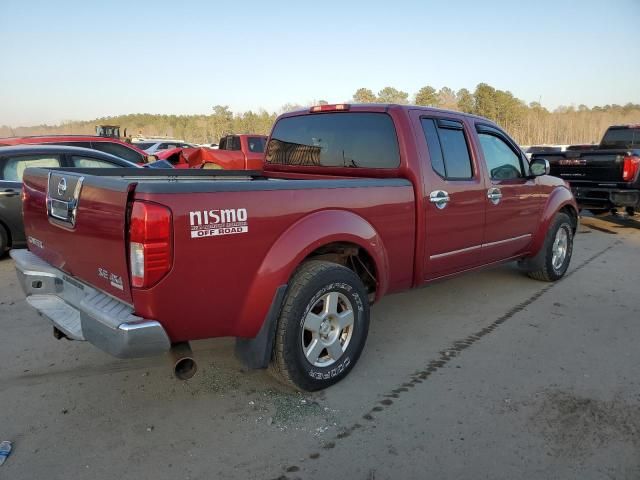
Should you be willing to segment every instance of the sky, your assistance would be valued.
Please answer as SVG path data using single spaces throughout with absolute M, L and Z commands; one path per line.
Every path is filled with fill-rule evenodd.
M 176 1 L 0 0 L 0 125 L 23 126 L 133 113 L 193 114 L 210 112 L 214 105 L 227 105 L 234 111 L 265 109 L 276 112 L 286 103 L 306 104 L 322 99 L 331 103 L 348 101 L 357 89 L 364 86 L 376 92 L 388 85 L 414 94 L 422 86 L 474 89 L 480 81 L 510 92 L 527 102 L 540 101 L 544 106 L 640 103 L 640 0 L 468 1 L 360 1 L 225 2 L 190 0 Z

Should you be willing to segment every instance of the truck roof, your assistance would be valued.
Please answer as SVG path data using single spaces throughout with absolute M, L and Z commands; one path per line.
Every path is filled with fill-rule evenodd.
M 460 116 L 481 120 L 486 123 L 494 123 L 483 117 L 459 111 L 426 106 L 397 104 L 389 103 L 346 103 L 337 105 L 343 105 L 349 107 L 343 111 L 382 112 L 387 112 L 392 109 L 407 110 L 421 110 L 428 112 L 448 113 Z M 293 111 L 282 114 L 281 117 L 295 116 L 304 114 L 317 113 L 322 112 L 312 112 L 311 109 L 316 107 L 311 107 Z

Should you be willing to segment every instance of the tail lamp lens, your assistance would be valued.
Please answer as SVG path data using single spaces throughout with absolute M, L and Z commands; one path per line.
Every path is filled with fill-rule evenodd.
M 640 157 L 636 156 L 625 156 L 623 162 L 623 172 L 622 176 L 624 181 L 632 181 L 636 178 L 638 171 L 640 168 Z
M 153 286 L 167 274 L 171 267 L 172 256 L 171 241 L 171 213 L 169 209 L 160 205 L 144 202 L 136 201 L 133 205 L 130 218 L 129 239 L 129 252 L 131 279 L 131 287 L 146 288 Z

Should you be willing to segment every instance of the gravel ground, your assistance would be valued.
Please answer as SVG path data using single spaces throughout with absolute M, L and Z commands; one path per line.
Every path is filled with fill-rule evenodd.
M 189 383 L 174 380 L 165 359 L 116 360 L 85 343 L 54 340 L 50 326 L 25 304 L 8 257 L 0 261 L 0 440 L 12 440 L 14 451 L 0 470 L 0 479 L 90 479 L 337 478 L 368 479 L 431 478 L 640 479 L 640 382 L 638 378 L 640 329 L 640 223 L 632 220 L 585 218 L 578 234 L 569 276 L 553 285 L 533 281 L 519 274 L 511 264 L 386 298 L 372 309 L 371 332 L 362 359 L 346 380 L 322 393 L 302 394 L 283 388 L 262 371 L 244 371 L 233 355 L 233 341 L 225 338 L 193 344 L 201 370 Z

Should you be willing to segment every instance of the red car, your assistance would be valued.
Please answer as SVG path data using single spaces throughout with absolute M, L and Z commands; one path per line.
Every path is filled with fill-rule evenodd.
M 0 138 L 0 146 L 5 146 L 27 144 L 47 144 L 64 145 L 94 149 L 111 154 L 137 164 L 141 165 L 147 163 L 151 156 L 155 161 L 155 157 L 148 155 L 147 153 L 131 144 L 119 140 L 115 138 L 85 135 L 45 135 L 41 136 L 32 136 Z
M 24 177 L 24 219 L 29 249 L 11 251 L 29 303 L 52 321 L 57 336 L 85 340 L 118 357 L 131 357 L 174 351 L 176 373 L 182 379 L 196 371 L 187 341 L 212 337 L 237 336 L 237 353 L 250 367 L 263 368 L 269 365 L 284 382 L 304 390 L 322 389 L 344 378 L 356 363 L 364 347 L 369 328 L 369 305 L 387 295 L 502 262 L 517 261 L 532 278 L 553 282 L 565 275 L 570 261 L 578 219 L 576 203 L 565 181 L 548 175 L 549 163 L 542 159 L 529 163 L 517 144 L 495 124 L 481 117 L 430 108 L 392 105 L 325 105 L 279 116 L 266 147 L 264 172 L 257 176 L 243 171 L 174 170 L 171 175 L 143 170 L 119 174 L 59 169 L 28 169 Z

